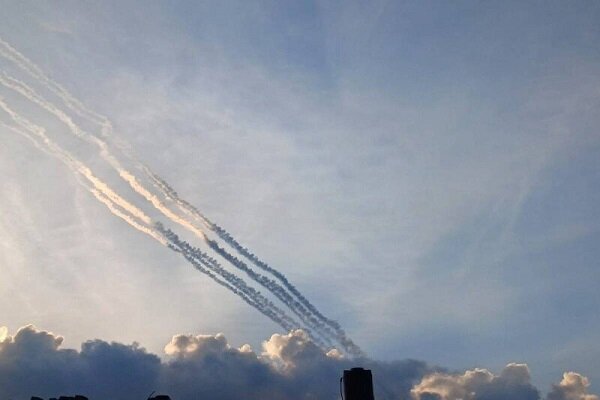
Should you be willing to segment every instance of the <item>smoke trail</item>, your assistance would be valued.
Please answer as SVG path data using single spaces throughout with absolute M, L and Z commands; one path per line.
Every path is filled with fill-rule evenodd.
M 305 329 L 312 327 L 318 330 L 325 340 L 330 336 L 336 336 L 329 328 L 325 326 L 300 304 L 292 298 L 285 289 L 274 281 L 257 273 L 240 260 L 230 254 L 215 242 L 208 239 L 203 231 L 199 229 L 192 223 L 173 212 L 155 195 L 144 187 L 133 174 L 123 168 L 118 160 L 109 152 L 107 144 L 103 141 L 89 134 L 81 128 L 63 111 L 37 93 L 34 89 L 23 82 L 9 76 L 3 72 L 0 76 L 0 84 L 15 91 L 54 115 L 69 128 L 74 135 L 100 146 L 102 157 L 119 173 L 120 177 L 128 183 L 132 189 L 143 197 L 164 215 L 172 221 L 178 223 L 194 233 L 238 269 L 244 271 L 248 276 L 271 292 L 307 325 Z M 147 217 L 144 222 L 150 223 Z
M 186 214 L 199 220 L 203 223 L 220 238 L 237 251 L 241 255 L 258 267 L 265 271 L 270 273 L 275 277 L 297 298 L 299 302 L 322 321 L 334 329 L 339 337 L 348 340 L 347 336 L 341 327 L 337 322 L 326 317 L 307 299 L 301 293 L 295 286 L 291 284 L 285 275 L 261 260 L 238 242 L 224 229 L 210 220 L 194 206 L 180 197 L 176 191 L 167 183 L 164 180 L 144 166 L 143 169 L 159 190 L 169 199 L 173 200 L 179 207 Z
M 118 209 L 113 202 L 99 191 L 95 189 L 90 189 L 91 193 L 95 196 L 97 200 L 104 204 L 112 213 L 126 222 L 132 226 L 139 231 L 149 235 L 163 245 L 167 246 L 167 241 L 163 237 L 159 235 L 154 231 L 138 223 L 130 216 Z
M 239 297 L 245 302 L 257 310 L 271 319 L 274 314 L 270 310 L 266 310 L 260 307 L 260 304 L 256 302 L 249 297 L 243 292 L 239 290 L 233 285 L 232 285 L 226 281 L 221 279 L 215 274 L 208 269 L 205 268 L 202 263 L 197 261 L 193 259 L 190 260 L 182 250 L 170 242 L 165 242 L 167 247 L 176 252 L 180 254 L 198 270 L 202 273 L 210 277 L 214 281 L 218 284 L 224 287 Z
M 244 266 L 243 270 L 258 282 L 270 285 L 265 287 L 271 291 L 307 323 L 320 329 L 331 335 L 331 330 L 322 324 L 331 327 L 335 332 L 334 336 L 351 354 L 361 355 L 362 351 L 348 338 L 338 323 L 327 318 L 298 291 L 282 273 L 271 267 L 241 245 L 228 233 L 222 228 L 209 220 L 190 204 L 181 199 L 173 189 L 134 157 L 129 155 L 130 159 L 135 159 L 138 168 L 142 169 L 164 196 L 175 201 L 181 210 L 198 218 L 213 232 L 241 255 L 263 270 L 269 272 L 281 282 L 299 301 L 291 300 L 291 296 L 280 286 L 274 287 L 271 281 L 261 280 L 262 275 L 254 273 L 247 265 L 218 246 L 212 248 L 237 267 Z M 122 169 L 115 157 L 110 154 L 106 142 L 84 132 L 63 112 L 52 104 L 46 101 L 23 83 L 4 75 L 4 79 L 0 78 L 2 84 L 15 90 L 52 113 L 68 126 L 74 134 L 87 139 L 100 146 L 103 158 L 117 170 L 122 178 L 128 182 L 133 189 L 147 199 L 160 211 L 170 219 L 184 226 L 208 242 L 205 233 L 188 221 L 175 214 L 156 197 L 144 188 L 131 173 Z M 47 77 L 39 67 L 7 43 L 0 39 L 0 54 L 43 83 L 45 87 L 62 99 L 68 107 L 81 116 L 88 119 L 102 127 L 102 136 L 111 137 L 112 126 L 107 118 L 87 108 L 58 83 Z M 116 143 L 123 155 L 128 153 L 122 143 Z
M 188 211 L 192 211 L 199 218 L 222 239 L 259 267 L 275 276 L 310 310 L 327 323 L 336 329 L 340 328 L 339 324 L 326 318 L 291 284 L 284 275 L 260 260 L 246 248 L 242 246 L 230 235 L 223 229 L 216 224 L 210 221 L 194 207 L 180 198 L 177 194 L 166 182 L 150 171 L 147 167 L 142 166 L 146 173 L 159 184 L 165 194 L 171 197 Z M 9 59 L 31 75 L 44 83 L 46 87 L 58 96 L 73 110 L 81 115 L 88 114 L 92 122 L 102 125 L 105 135 L 109 135 L 107 131 L 112 131 L 112 126 L 107 118 L 91 110 L 73 96 L 63 87 L 55 81 L 47 77 L 43 71 L 34 63 L 8 43 L 0 39 L 0 54 Z M 23 83 L 11 78 L 4 74 L 5 78 L 9 79 L 12 83 L 0 78 L 1 83 L 17 91 L 59 117 L 77 136 L 84 136 L 85 132 L 78 128 L 68 116 L 35 94 L 35 91 Z M 131 174 L 124 174 L 123 177 L 130 183 L 136 180 Z M 106 143 L 96 141 L 96 145 L 102 143 L 101 147 L 106 151 Z M 155 203 L 157 199 L 150 200 Z M 143 196 L 148 199 L 148 195 Z
M 95 189 L 103 193 L 103 195 L 133 215 L 147 224 L 151 224 L 151 219 L 141 210 L 126 200 L 115 192 L 104 182 L 95 176 L 89 168 L 55 143 L 46 135 L 45 129 L 30 122 L 10 108 L 4 101 L 0 100 L 0 108 L 4 110 L 11 118 L 15 123 L 39 137 L 53 155 L 55 155 L 75 172 L 83 176 L 93 185 Z
M 4 70 L 0 74 L 0 84 L 20 94 L 30 101 L 38 105 L 55 116 L 68 127 L 73 134 L 78 137 L 86 140 L 96 145 L 100 148 L 100 155 L 114 168 L 118 171 L 122 169 L 118 160 L 112 155 L 106 142 L 80 128 L 65 112 L 39 94 L 31 87 L 24 82 L 9 76 Z
M 161 223 L 156 223 L 155 228 L 160 232 L 170 241 L 171 245 L 177 248 L 183 254 L 186 259 L 192 263 L 201 262 L 208 268 L 222 276 L 227 282 L 231 283 L 243 293 L 268 310 L 272 310 L 272 314 L 265 314 L 286 329 L 293 329 L 301 325 L 285 314 L 283 310 L 279 308 L 253 288 L 247 285 L 244 280 L 232 273 L 226 270 L 213 258 L 199 249 L 192 246 L 185 241 L 180 239 L 174 232 L 166 228 Z M 315 335 L 310 328 L 305 328 L 312 340 L 323 348 L 327 346 Z
M 44 134 L 43 128 L 39 127 L 24 120 L 20 120 L 18 116 L 14 120 L 22 129 L 0 122 L 2 126 L 15 132 L 23 136 L 29 140 L 40 150 L 59 159 L 62 162 L 75 174 L 78 182 L 85 187 L 102 203 L 115 215 L 128 223 L 137 230 L 150 236 L 162 244 L 167 246 L 167 241 L 152 229 L 139 223 L 135 220 L 136 216 L 125 213 L 112 201 L 116 199 L 114 194 L 108 191 L 106 185 L 92 174 L 87 167 L 81 166 L 79 162 L 67 153 L 59 150 L 55 144 Z M 9 116 L 13 117 L 13 111 L 0 99 L 0 108 L 4 110 Z M 28 131 L 36 135 L 47 146 L 43 147 L 39 140 L 27 132 Z M 80 178 L 86 177 L 87 183 Z M 88 186 L 91 182 L 92 187 Z
M 316 319 L 280 285 L 273 280 L 261 274 L 257 273 L 249 267 L 241 260 L 234 256 L 218 245 L 216 241 L 210 239 L 206 241 L 210 248 L 240 270 L 244 272 L 252 279 L 261 285 L 266 288 L 291 309 L 302 321 L 326 332 L 329 336 L 334 334 L 325 326 Z
M 295 286 L 290 283 L 287 277 L 261 260 L 240 244 L 226 231 L 203 215 L 197 208 L 180 197 L 174 189 L 158 176 L 144 166 L 146 172 L 155 184 L 164 194 L 168 198 L 174 201 L 180 208 L 190 216 L 195 218 L 201 221 L 220 238 L 256 266 L 270 273 L 278 279 L 283 285 L 287 289 L 297 297 L 298 301 L 293 303 L 297 308 L 303 306 L 315 315 L 321 323 L 311 317 L 311 321 L 318 324 L 319 327 L 332 336 L 343 346 L 346 351 L 355 356 L 363 356 L 364 352 L 350 339 L 342 328 L 336 321 L 329 319 L 319 312 L 317 308 L 305 298 Z M 221 248 L 215 241 L 206 240 L 210 247 L 240 269 L 250 274 L 254 274 L 258 280 L 263 280 L 264 276 L 255 273 L 244 263 Z M 271 280 L 262 282 L 272 287 L 281 287 Z M 293 301 L 285 291 L 282 292 L 286 294 L 286 300 L 280 299 L 285 302 Z M 335 333 L 333 333 L 324 324 L 333 329 Z
M 12 61 L 18 66 L 29 74 L 43 83 L 55 94 L 61 98 L 68 106 L 77 112 L 81 117 L 86 117 L 96 123 L 101 125 L 109 122 L 106 118 L 89 109 L 73 96 L 63 87 L 58 83 L 50 78 L 33 62 L 9 44 L 0 38 L 0 55 Z
M 37 126 L 18 114 L 0 99 L 0 106 L 22 129 L 15 128 L 4 123 L 2 125 L 26 137 L 36 145 L 36 147 L 61 160 L 77 177 L 82 176 L 87 179 L 88 184 L 80 183 L 87 187 L 97 200 L 106 206 L 112 214 L 123 220 L 137 230 L 151 237 L 172 250 L 178 252 L 199 271 L 206 274 L 216 282 L 230 290 L 244 301 L 288 331 L 296 328 L 300 325 L 283 311 L 254 289 L 250 287 L 240 278 L 220 267 L 216 261 L 200 251 L 189 246 L 186 242 L 182 241 L 172 232 L 166 229 L 158 222 L 154 228 L 149 217 L 118 195 L 106 184 L 94 175 L 90 169 L 51 140 L 45 133 L 44 128 Z M 33 137 L 27 131 L 38 137 L 46 147 Z M 212 270 L 224 278 L 222 281 Z M 317 338 L 314 339 L 317 344 L 322 345 Z M 93 187 L 89 187 L 90 182 Z

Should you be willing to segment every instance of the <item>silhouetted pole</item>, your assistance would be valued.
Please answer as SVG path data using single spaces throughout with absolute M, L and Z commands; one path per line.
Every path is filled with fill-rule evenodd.
M 349 370 L 344 370 L 342 381 L 343 381 L 343 400 L 374 400 L 372 377 L 371 370 L 367 370 L 362 368 L 353 368 Z

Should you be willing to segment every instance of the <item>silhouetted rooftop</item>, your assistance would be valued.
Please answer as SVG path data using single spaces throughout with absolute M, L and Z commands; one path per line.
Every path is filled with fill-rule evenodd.
M 85 396 L 81 395 L 76 395 L 74 396 L 61 396 L 57 398 L 49 398 L 49 400 L 87 400 L 89 399 Z M 45 399 L 36 396 L 32 396 L 30 400 L 43 400 Z

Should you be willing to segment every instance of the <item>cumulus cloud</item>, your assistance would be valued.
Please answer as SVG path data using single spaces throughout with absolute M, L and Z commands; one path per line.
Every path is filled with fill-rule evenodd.
M 587 393 L 587 388 L 589 387 L 590 383 L 586 377 L 574 372 L 564 372 L 562 381 L 559 384 L 553 385 L 552 391 L 548 395 L 548 400 L 600 400 L 598 396 Z
M 339 378 L 343 370 L 358 364 L 373 369 L 378 377 L 385 377 L 380 399 L 406 397 L 412 386 L 427 372 L 433 371 L 422 362 L 409 360 L 390 363 L 383 363 L 366 360 L 352 362 L 344 358 L 335 350 L 325 353 L 312 342 L 304 331 L 296 330 L 286 334 L 275 334 L 263 343 L 261 351 L 256 353 L 247 343 L 238 348 L 230 345 L 223 334 L 209 335 L 175 335 L 165 347 L 166 361 L 148 352 L 136 343 L 130 345 L 94 340 L 83 343 L 80 350 L 61 349 L 63 338 L 50 332 L 42 331 L 30 325 L 19 329 L 14 336 L 7 335 L 0 345 L 0 398 L 24 399 L 34 395 L 46 398 L 63 394 L 83 393 L 93 400 L 108 399 L 121 400 L 137 398 L 142 399 L 154 390 L 167 393 L 177 400 L 205 398 L 216 399 L 336 399 L 339 395 Z
M 449 400 L 493 399 L 505 397 L 510 392 L 512 399 L 539 399 L 539 392 L 529 383 L 530 377 L 528 367 L 524 364 L 509 364 L 503 370 L 500 375 L 496 376 L 486 369 L 479 369 L 469 370 L 461 374 L 455 375 L 444 373 L 435 373 L 427 376 L 417 385 L 411 391 L 413 399 L 418 400 L 432 399 Z
M 285 334 L 275 334 L 263 342 L 261 352 L 254 352 L 248 344 L 237 348 L 229 345 L 223 335 L 176 335 L 164 349 L 173 358 L 163 364 L 161 387 L 177 399 L 209 398 L 216 399 L 233 399 L 237 398 L 254 399 L 337 399 L 339 395 L 339 381 L 342 371 L 358 364 L 374 370 L 377 376 L 386 376 L 385 382 L 378 387 L 380 399 L 405 398 L 414 384 L 428 371 L 433 371 L 422 362 L 409 360 L 392 363 L 384 363 L 367 360 L 351 361 L 343 358 L 340 353 L 334 350 L 325 353 L 317 347 L 303 330 L 295 330 Z
M 537 400 L 541 398 L 539 390 L 532 385 L 529 368 L 526 364 L 510 363 L 501 371 L 500 375 L 496 375 L 485 369 L 475 369 L 466 371 L 462 374 L 453 374 L 436 372 L 425 376 L 411 391 L 412 400 L 499 400 L 503 399 L 520 400 Z M 554 385 L 545 400 L 599 400 L 598 396 L 586 393 L 590 381 L 585 377 L 575 372 L 566 372 L 561 383 Z
M 84 342 L 79 351 L 60 348 L 63 338 L 52 333 L 39 330 L 30 325 L 18 330 L 14 336 L 9 335 L 0 344 L 0 398 L 7 399 L 29 398 L 32 394 L 46 398 L 64 393 L 89 393 L 96 399 L 107 399 L 146 398 L 148 390 L 158 378 L 161 370 L 161 362 L 157 356 L 148 353 L 136 344 L 126 345 L 95 340 Z
M 261 351 L 255 351 L 247 344 L 237 347 L 231 346 L 223 334 L 209 335 L 175 335 L 165 347 L 165 361 L 134 343 L 129 345 L 92 339 L 83 343 L 80 350 L 61 349 L 63 338 L 50 332 L 42 331 L 30 325 L 18 330 L 14 336 L 4 333 L 4 339 L 0 341 L 0 398 L 25 399 L 32 395 L 44 397 L 78 393 L 86 394 L 91 400 L 145 398 L 153 390 L 170 394 L 174 400 L 188 400 L 201 398 L 220 399 L 339 399 L 339 379 L 344 369 L 359 365 L 373 371 L 376 398 L 381 400 L 396 399 L 433 400 L 468 399 L 540 399 L 539 391 L 530 383 L 529 368 L 524 364 L 508 364 L 498 376 L 485 369 L 476 369 L 456 374 L 413 360 L 381 362 L 366 359 L 348 360 L 335 350 L 325 353 L 311 341 L 305 332 L 297 329 L 286 334 L 275 334 L 263 342 Z M 597 396 L 587 394 L 588 379 L 570 371 L 549 393 L 548 400 L 598 400 Z

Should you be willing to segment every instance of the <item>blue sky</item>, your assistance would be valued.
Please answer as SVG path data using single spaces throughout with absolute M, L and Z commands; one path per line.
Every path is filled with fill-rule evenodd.
M 118 135 L 130 143 L 137 155 L 187 199 L 269 263 L 282 271 L 327 315 L 337 320 L 371 357 L 382 360 L 414 358 L 458 370 L 480 366 L 498 371 L 509 362 L 525 362 L 531 367 L 533 382 L 543 389 L 559 379 L 563 371 L 574 370 L 588 376 L 598 393 L 600 278 L 600 163 L 600 6 L 594 2 L 177 2 L 42 3 L 1 1 L 0 36 L 29 57 L 86 104 L 111 119 Z M 7 131 L 1 131 L 0 166 L 3 173 L 0 226 L 2 278 L 0 285 L 0 324 L 14 330 L 29 323 L 64 334 L 67 346 L 76 347 L 87 338 L 140 342 L 158 354 L 173 333 L 225 333 L 234 344 L 257 343 L 281 329 L 194 271 L 182 261 L 113 218 L 58 164 Z M 2 70 L 13 68 L 2 59 Z

